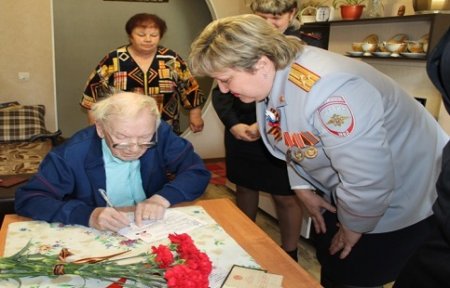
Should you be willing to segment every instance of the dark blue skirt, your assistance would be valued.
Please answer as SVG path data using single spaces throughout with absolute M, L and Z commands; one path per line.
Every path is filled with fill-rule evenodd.
M 366 287 L 380 286 L 395 280 L 403 267 L 411 256 L 428 237 L 436 226 L 436 222 L 433 216 L 408 227 L 395 231 L 384 233 L 368 234 L 364 234 L 353 248 L 350 254 L 344 259 L 339 259 L 339 253 L 330 256 L 329 249 L 331 241 L 337 230 L 337 214 L 326 212 L 324 216 L 326 222 L 327 234 L 314 234 L 316 248 L 316 252 L 318 260 L 321 265 L 321 275 L 322 281 L 331 280 L 334 284 L 341 285 L 350 285 Z

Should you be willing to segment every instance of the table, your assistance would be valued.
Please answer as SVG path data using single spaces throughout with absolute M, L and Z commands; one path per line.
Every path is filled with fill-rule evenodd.
M 294 261 L 262 230 L 239 210 L 231 200 L 223 198 L 223 199 L 202 200 L 188 203 L 179 206 L 192 205 L 197 205 L 203 207 L 210 216 L 250 255 L 252 256 L 261 267 L 268 270 L 268 272 L 283 275 L 283 288 L 308 288 L 321 287 L 317 280 Z M 12 214 L 5 215 L 3 224 L 0 231 L 0 254 L 3 255 L 8 226 L 11 223 L 30 220 L 31 219 Z
M 3 219 L 5 214 L 11 214 L 15 213 L 14 206 L 15 191 L 16 191 L 18 187 L 25 184 L 25 182 L 22 182 L 7 188 L 5 187 L 0 187 L 0 224 Z M 18 174 L 16 175 L 0 175 L 0 179 L 2 179 L 6 180 L 17 176 L 22 177 L 30 178 L 33 174 Z

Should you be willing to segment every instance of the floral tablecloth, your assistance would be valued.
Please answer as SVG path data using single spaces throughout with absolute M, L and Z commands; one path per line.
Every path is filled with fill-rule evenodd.
M 25 246 L 31 239 L 32 243 L 32 251 L 51 255 L 58 254 L 62 248 L 67 248 L 78 258 L 110 255 L 122 251 L 131 250 L 126 256 L 138 254 L 145 251 L 149 251 L 151 246 L 156 246 L 160 244 L 167 244 L 169 239 L 153 243 L 146 243 L 141 240 L 130 240 L 114 232 L 104 232 L 78 225 L 64 225 L 56 223 L 48 223 L 40 221 L 29 221 L 13 223 L 9 225 L 5 246 L 5 256 L 9 256 L 15 253 Z M 201 206 L 190 206 L 189 207 L 171 208 L 179 210 L 206 223 L 204 226 L 197 228 L 189 233 L 198 248 L 207 253 L 213 264 L 213 271 L 209 278 L 211 288 L 220 287 L 228 272 L 234 264 L 251 267 L 259 268 L 258 264 L 214 220 L 207 213 Z M 58 287 L 107 287 L 110 283 L 90 279 L 86 281 L 76 276 L 65 275 L 55 278 L 42 277 L 32 278 L 23 278 L 21 287 L 37 288 Z M 0 288 L 19 287 L 17 281 L 0 281 Z

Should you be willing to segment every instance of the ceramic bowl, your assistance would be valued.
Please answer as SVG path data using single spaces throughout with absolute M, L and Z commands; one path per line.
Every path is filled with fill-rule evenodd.
M 397 34 L 395 35 L 388 40 L 386 41 L 389 43 L 402 43 L 408 40 L 408 36 L 405 34 Z
M 406 48 L 406 43 L 396 43 L 389 42 L 385 43 L 385 46 L 388 51 L 392 53 L 391 55 L 392 57 L 396 57 L 400 56 L 399 53 L 404 52 Z
M 389 52 L 385 46 L 386 42 L 381 42 L 379 43 L 378 44 L 378 50 L 382 52 Z
M 428 44 L 429 46 L 428 42 L 424 42 L 423 45 L 423 51 L 426 53 L 428 50 Z
M 362 52 L 363 50 L 362 51 L 362 46 L 363 42 L 353 42 L 352 45 L 352 50 L 358 52 Z
M 376 43 L 367 43 L 367 42 L 362 44 L 362 49 L 364 52 L 363 56 L 370 56 L 372 52 L 376 51 L 378 47 L 378 44 Z
M 371 34 L 367 36 L 362 42 L 365 43 L 363 42 L 373 43 L 377 43 L 379 42 L 379 38 L 377 34 Z
M 419 41 L 407 41 L 407 50 L 412 53 L 423 53 L 424 51 L 424 43 Z

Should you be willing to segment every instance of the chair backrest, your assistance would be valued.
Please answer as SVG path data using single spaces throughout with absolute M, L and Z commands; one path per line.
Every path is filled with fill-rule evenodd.
M 450 112 L 450 27 L 432 51 L 429 56 L 427 63 L 427 72 L 430 79 L 442 95 L 443 102 L 449 114 Z

